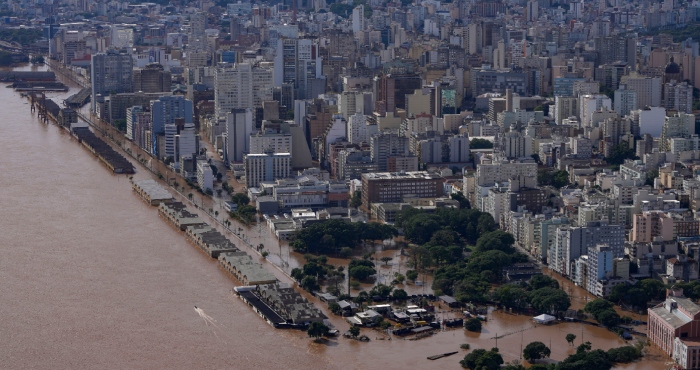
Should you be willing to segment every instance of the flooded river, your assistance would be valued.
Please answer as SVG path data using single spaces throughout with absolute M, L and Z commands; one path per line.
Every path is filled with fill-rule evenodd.
M 214 261 L 187 242 L 184 236 L 159 217 L 157 211 L 132 193 L 128 178 L 111 174 L 106 167 L 60 128 L 41 124 L 18 93 L 2 88 L 0 94 L 3 116 L 0 120 L 0 145 L 5 154 L 0 160 L 0 209 L 3 215 L 0 230 L 0 367 L 12 369 L 35 368 L 89 369 L 102 368 L 154 369 L 233 368 L 353 369 L 458 368 L 461 354 L 431 362 L 426 356 L 457 350 L 462 343 L 470 343 L 473 349 L 495 347 L 498 333 L 498 346 L 507 362 L 519 358 L 520 347 L 536 339 L 552 345 L 552 358 L 561 359 L 573 351 L 563 338 L 570 332 L 594 343 L 594 349 L 622 346 L 625 342 L 606 330 L 572 324 L 534 327 L 529 317 L 494 312 L 480 335 L 459 330 L 447 331 L 422 340 L 374 340 L 383 335 L 363 328 L 372 341 L 367 344 L 341 338 L 322 344 L 311 342 L 304 332 L 272 329 L 230 292 L 235 283 Z M 300 257 L 272 238 L 264 227 L 247 229 L 234 223 L 253 245 L 262 244 L 277 255 L 277 263 L 286 271 L 299 264 Z M 663 369 L 665 357 L 623 367 L 627 369 Z M 134 160 L 138 170 L 135 179 L 156 177 Z M 389 278 L 398 267 L 398 255 L 393 266 L 379 268 Z M 68 93 L 49 93 L 57 102 L 77 91 L 73 89 Z M 348 327 L 340 318 L 332 317 L 333 323 L 342 331 Z M 203 210 L 217 207 L 219 200 L 204 204 Z M 195 305 L 215 321 L 202 319 Z M 412 286 L 409 290 L 418 292 L 428 288 Z M 289 281 L 280 271 L 275 271 L 282 281 Z M 439 313 L 447 317 L 458 313 Z

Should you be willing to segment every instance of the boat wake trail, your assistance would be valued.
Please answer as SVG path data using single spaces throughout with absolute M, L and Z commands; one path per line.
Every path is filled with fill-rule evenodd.
M 215 319 L 214 319 L 210 316 L 204 312 L 204 310 L 196 306 L 193 307 L 198 314 L 204 321 L 207 326 L 211 325 L 211 329 L 212 333 L 216 336 L 217 339 L 220 339 L 217 332 L 220 328 Z

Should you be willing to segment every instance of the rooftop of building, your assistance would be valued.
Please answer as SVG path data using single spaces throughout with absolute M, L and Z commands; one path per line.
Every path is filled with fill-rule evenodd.
M 384 180 L 399 179 L 439 179 L 443 177 L 438 174 L 425 171 L 410 171 L 408 172 L 386 172 L 370 173 L 362 174 L 362 177 L 371 180 L 379 180 L 386 179 Z

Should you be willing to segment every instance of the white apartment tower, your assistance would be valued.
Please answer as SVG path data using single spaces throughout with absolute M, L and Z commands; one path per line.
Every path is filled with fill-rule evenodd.
M 112 93 L 123 93 L 132 92 L 133 80 L 133 60 L 132 55 L 125 53 L 121 53 L 114 50 L 110 50 L 106 53 L 93 54 L 91 60 L 92 108 L 94 112 L 96 105 L 96 95 L 108 95 Z
M 369 138 L 368 131 L 367 121 L 367 117 L 359 112 L 352 115 L 348 118 L 348 141 L 353 144 L 358 144 L 362 142 L 367 142 Z
M 646 107 L 657 107 L 661 106 L 662 96 L 662 79 L 657 77 L 628 77 L 626 80 L 626 88 L 637 92 L 637 108 L 642 109 Z
M 692 113 L 693 93 L 693 86 L 685 82 L 679 83 L 671 82 L 664 84 L 664 107 L 668 110 L 675 110 L 684 113 Z
M 622 117 L 629 115 L 632 110 L 636 110 L 638 105 L 637 91 L 627 89 L 626 86 L 621 84 L 619 89 L 615 91 L 614 96 L 614 110 Z
M 276 153 L 268 152 L 261 154 L 247 154 L 244 159 L 246 180 L 246 186 L 249 188 L 259 186 L 261 182 L 272 181 L 279 179 L 290 177 L 291 161 L 291 153 Z
M 365 28 L 364 5 L 359 5 L 353 9 L 352 16 L 352 29 L 353 33 L 356 33 L 365 29 Z
M 175 163 L 179 163 L 181 157 L 186 157 L 197 156 L 199 149 L 199 141 L 200 137 L 197 135 L 194 123 L 186 123 L 178 135 L 175 136 Z
M 272 70 L 258 66 L 254 66 L 247 63 L 238 63 L 234 64 L 224 63 L 220 63 L 216 69 L 215 78 L 215 110 L 218 119 L 224 120 L 233 109 L 250 109 L 262 107 L 262 102 L 272 100 Z

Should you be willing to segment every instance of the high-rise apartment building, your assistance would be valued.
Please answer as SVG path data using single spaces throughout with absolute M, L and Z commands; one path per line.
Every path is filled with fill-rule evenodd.
M 250 153 L 249 140 L 250 136 L 253 132 L 253 111 L 250 109 L 235 109 L 227 115 L 226 122 L 226 131 L 227 139 L 226 143 L 225 162 L 227 165 L 231 162 L 243 162 L 245 154 Z
M 133 91 L 136 92 L 154 93 L 159 92 L 171 92 L 171 75 L 170 71 L 165 71 L 162 65 L 158 63 L 152 63 L 141 69 L 135 69 L 133 72 Z
M 284 84 L 291 84 L 294 88 L 295 95 L 296 99 L 309 99 L 316 98 L 318 94 L 322 94 L 325 90 L 325 81 L 322 74 L 322 58 L 320 55 L 318 45 L 315 40 L 308 39 L 288 38 L 280 41 L 277 45 L 277 53 L 274 63 L 274 86 L 280 87 Z
M 353 9 L 352 16 L 352 29 L 353 33 L 365 30 L 365 26 L 364 5 L 359 5 Z
M 664 94 L 663 105 L 665 109 L 686 113 L 692 113 L 693 107 L 692 108 L 693 98 L 693 86 L 685 82 L 680 83 L 674 82 L 671 82 L 664 84 Z
M 133 80 L 133 59 L 131 55 L 113 50 L 110 50 L 106 53 L 100 53 L 92 55 L 91 64 L 92 104 L 93 112 L 95 109 L 96 95 L 108 95 L 114 93 L 123 93 L 132 92 Z
M 614 96 L 614 110 L 622 117 L 629 115 L 632 110 L 636 110 L 638 106 L 638 96 L 637 91 L 627 89 L 626 85 L 622 84 L 619 89 L 615 91 Z
M 195 126 L 191 123 L 186 123 L 179 133 L 179 134 L 175 136 L 175 151 L 174 155 L 175 163 L 179 163 L 181 157 L 196 157 L 199 153 L 200 136 L 196 132 Z
M 646 211 L 639 214 L 633 215 L 631 237 L 631 242 L 637 242 L 648 243 L 654 241 L 655 238 L 659 238 L 666 241 L 673 239 L 674 233 L 674 221 L 665 211 Z
M 574 270 L 572 262 L 582 256 L 587 254 L 589 247 L 594 247 L 600 244 L 607 244 L 611 249 L 613 258 L 618 258 L 624 256 L 624 248 L 625 234 L 624 225 L 610 225 L 605 222 L 599 221 L 589 222 L 586 226 L 574 227 L 562 227 L 557 230 L 556 241 L 551 247 L 549 255 L 549 265 L 551 269 L 563 275 L 573 276 Z
M 382 132 L 372 136 L 370 139 L 370 147 L 371 159 L 378 164 L 379 171 L 387 171 L 388 167 L 388 161 L 390 157 L 404 157 L 410 155 L 410 151 L 409 138 L 394 132 Z
M 217 119 L 226 119 L 229 113 L 234 109 L 249 109 L 262 108 L 263 101 L 268 101 L 273 99 L 272 92 L 272 70 L 258 65 L 252 65 L 248 63 L 238 63 L 234 64 L 224 63 L 220 63 L 216 69 L 215 78 L 215 108 Z
M 637 109 L 643 109 L 646 107 L 658 107 L 661 105 L 662 97 L 662 79 L 658 77 L 627 77 L 625 82 L 628 90 L 632 90 L 637 92 Z
M 260 154 L 249 154 L 245 155 L 244 159 L 246 179 L 246 186 L 249 188 L 259 186 L 261 182 L 272 181 L 279 179 L 290 177 L 291 161 L 291 153 L 275 153 L 269 152 Z
M 165 148 L 158 148 L 157 140 L 157 136 L 165 134 L 166 125 L 174 125 L 176 119 L 182 119 L 184 124 L 193 123 L 193 106 L 192 101 L 186 99 L 182 96 L 164 96 L 152 101 L 150 108 L 151 114 L 152 128 L 153 154 L 157 156 L 166 155 Z M 172 136 L 172 148 L 170 152 L 174 157 L 174 136 Z M 169 132 L 173 134 L 172 127 Z M 174 132 L 177 134 L 177 127 Z

